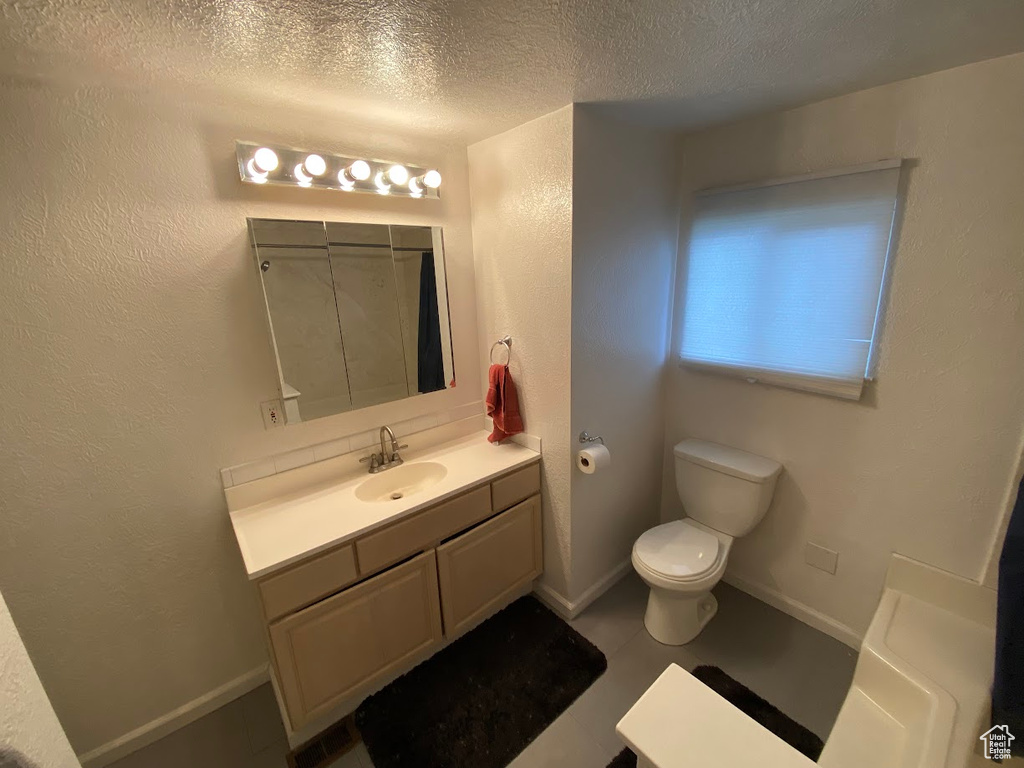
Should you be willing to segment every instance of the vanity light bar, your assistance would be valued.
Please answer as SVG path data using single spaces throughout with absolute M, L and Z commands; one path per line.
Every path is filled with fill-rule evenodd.
M 415 198 L 438 199 L 442 176 L 437 170 L 405 164 L 355 158 L 274 145 L 236 141 L 236 155 L 241 179 L 244 183 L 285 185 Z

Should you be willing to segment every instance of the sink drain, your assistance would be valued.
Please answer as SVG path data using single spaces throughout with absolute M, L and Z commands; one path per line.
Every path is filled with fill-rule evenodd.
M 395 492 L 390 495 L 391 500 L 398 500 L 402 498 L 403 498 L 404 494 L 401 492 Z

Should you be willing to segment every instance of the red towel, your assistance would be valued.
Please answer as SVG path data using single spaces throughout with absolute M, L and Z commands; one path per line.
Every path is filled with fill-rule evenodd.
M 493 419 L 494 429 L 488 440 L 493 443 L 502 441 L 507 437 L 523 432 L 523 424 L 520 412 L 517 391 L 507 365 L 493 364 L 489 370 L 489 386 L 486 398 L 486 414 Z

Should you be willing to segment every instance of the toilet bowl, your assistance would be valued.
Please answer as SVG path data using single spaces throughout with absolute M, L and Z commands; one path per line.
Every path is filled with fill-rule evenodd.
M 650 588 L 645 620 L 647 630 L 655 640 L 668 645 L 682 645 L 694 639 L 714 616 L 717 610 L 717 601 L 710 591 L 724 575 L 733 540 L 753 529 L 763 517 L 770 504 L 781 466 L 777 461 L 725 446 L 698 440 L 685 440 L 675 446 L 676 483 L 687 517 L 657 526 L 643 533 L 634 544 L 631 560 L 636 571 Z
M 635 569 L 651 589 L 644 623 L 652 637 L 666 645 L 682 645 L 694 639 L 717 612 L 717 600 L 710 592 L 724 574 L 733 537 L 710 529 L 693 520 L 686 519 L 667 523 L 648 530 L 634 544 L 631 560 Z

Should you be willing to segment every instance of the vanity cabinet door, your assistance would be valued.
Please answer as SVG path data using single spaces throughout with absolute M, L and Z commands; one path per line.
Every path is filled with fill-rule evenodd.
M 335 705 L 439 644 L 442 634 L 435 557 L 431 551 L 271 625 L 270 635 L 281 687 L 293 728 L 297 728 Z
M 541 504 L 540 495 L 535 496 L 437 548 L 438 570 L 446 636 L 450 638 L 460 634 L 507 600 L 516 592 L 542 573 Z

